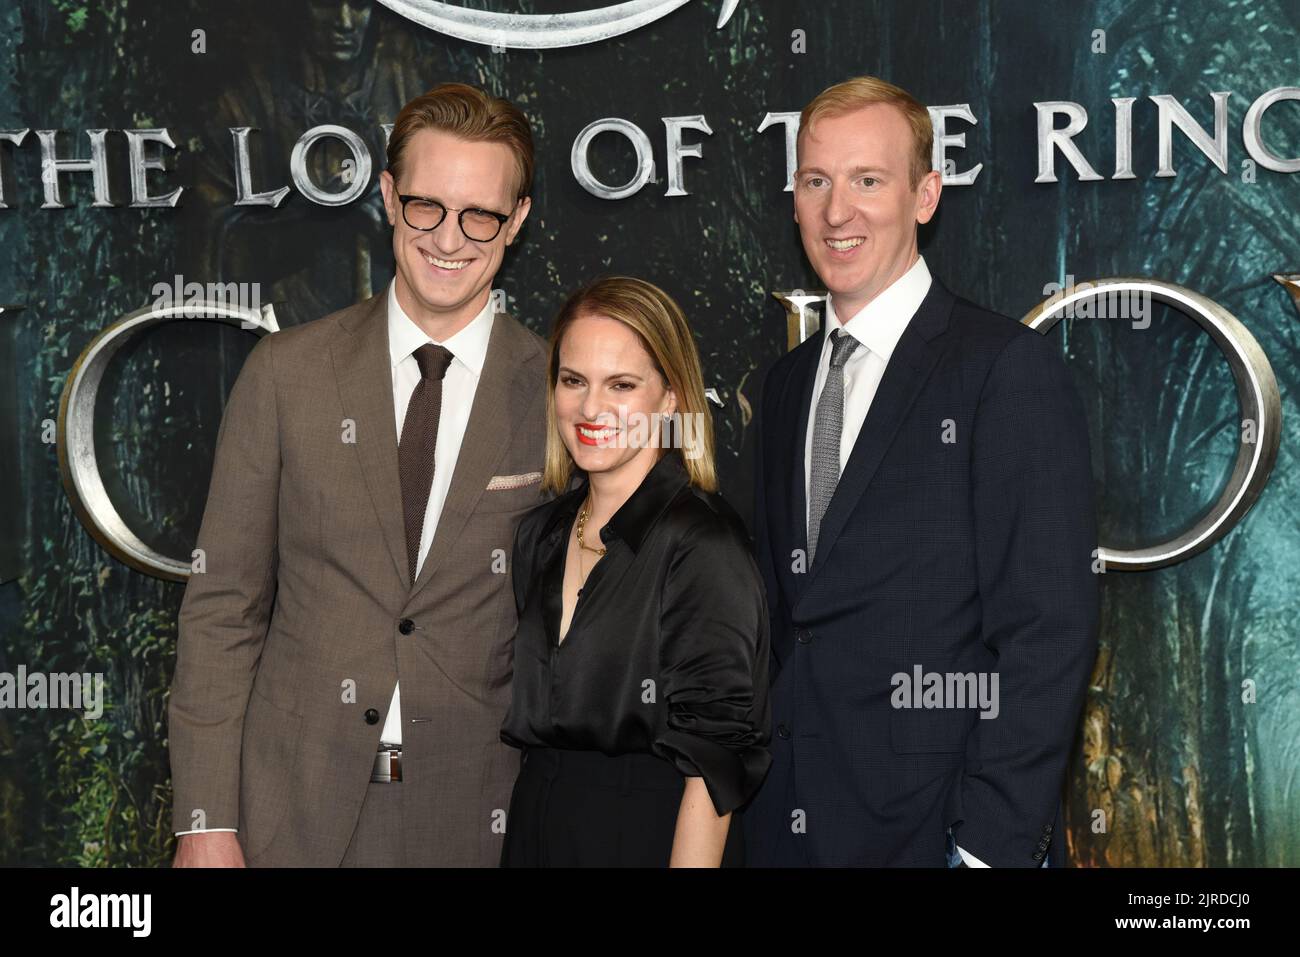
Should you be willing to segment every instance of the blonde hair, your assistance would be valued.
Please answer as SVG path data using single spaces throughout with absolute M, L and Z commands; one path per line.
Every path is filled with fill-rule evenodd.
M 415 133 L 426 128 L 441 130 L 471 141 L 504 143 L 514 152 L 516 163 L 516 201 L 531 194 L 534 171 L 534 147 L 530 123 L 526 116 L 510 102 L 463 83 L 441 83 L 406 104 L 396 118 L 387 146 L 387 168 L 396 181 L 400 176 L 406 142 Z
M 647 281 L 625 276 L 600 277 L 571 294 L 557 315 L 550 336 L 547 399 L 547 435 L 542 487 L 558 494 L 565 492 L 576 465 L 560 436 L 554 399 L 558 378 L 560 347 L 568 327 L 579 317 L 593 315 L 615 319 L 630 328 L 637 336 L 668 388 L 675 392 L 677 417 L 691 416 L 700 426 L 690 435 L 694 443 L 691 454 L 682 456 L 691 486 L 714 493 L 719 489 L 714 460 L 714 439 L 712 417 L 705 394 L 698 351 L 688 323 L 680 307 L 665 291 Z M 681 439 L 680 418 L 674 424 L 674 439 Z
M 816 121 L 822 118 L 840 116 L 876 103 L 890 104 L 900 109 L 911 128 L 913 147 L 909 171 L 910 188 L 915 191 L 921 180 L 933 167 L 933 127 L 927 108 L 905 90 L 873 76 L 859 76 L 826 88 L 804 107 L 800 119 L 800 133 L 811 128 Z

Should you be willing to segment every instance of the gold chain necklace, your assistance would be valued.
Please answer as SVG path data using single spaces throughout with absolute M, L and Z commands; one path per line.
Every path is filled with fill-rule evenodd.
M 590 506 L 584 501 L 581 511 L 577 515 L 577 564 L 578 572 L 582 577 L 582 584 L 586 585 L 586 577 L 589 573 L 582 565 L 582 553 L 593 550 L 596 555 L 604 555 L 604 546 L 595 549 L 582 540 L 582 529 L 586 529 L 586 521 L 590 512 Z M 582 589 L 578 587 L 577 593 L 582 595 Z
M 589 506 L 585 501 L 578 517 L 576 529 L 576 537 L 581 550 L 585 550 L 593 552 L 602 557 L 606 554 L 606 547 L 595 548 L 585 545 L 584 536 L 584 531 L 589 515 Z

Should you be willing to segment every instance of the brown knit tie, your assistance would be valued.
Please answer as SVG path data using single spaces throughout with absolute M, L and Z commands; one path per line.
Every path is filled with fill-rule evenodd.
M 399 443 L 399 465 L 409 572 L 412 585 L 415 581 L 422 530 L 434 472 L 436 443 L 442 400 L 442 383 L 447 369 L 453 357 L 452 353 L 440 345 L 427 343 L 413 352 L 422 373 L 407 406 Z

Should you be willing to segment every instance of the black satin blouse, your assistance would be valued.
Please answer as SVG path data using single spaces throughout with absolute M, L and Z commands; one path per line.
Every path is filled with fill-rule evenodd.
M 562 587 L 569 532 L 588 490 L 588 481 L 527 513 L 519 523 L 513 549 L 513 584 L 519 620 L 513 647 L 513 701 L 500 734 L 511 746 L 595 750 L 611 755 L 646 752 L 668 759 L 685 776 L 702 776 L 719 816 L 745 804 L 759 787 L 769 767 L 770 713 L 768 698 L 769 622 L 763 586 L 742 521 L 720 496 L 691 487 L 679 450 L 668 450 L 599 533 L 607 552 L 593 567 L 579 595 L 564 642 L 557 645 L 562 609 Z

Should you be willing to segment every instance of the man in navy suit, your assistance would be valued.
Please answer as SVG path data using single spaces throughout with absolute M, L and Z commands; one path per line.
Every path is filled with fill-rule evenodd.
M 755 428 L 754 531 L 772 618 L 772 771 L 743 816 L 749 863 L 756 866 L 1040 866 L 1064 863 L 1059 813 L 1063 778 L 1096 649 L 1098 602 L 1095 519 L 1086 418 L 1056 343 L 1021 324 L 954 295 L 932 276 L 918 252 L 916 229 L 934 216 L 943 183 L 931 166 L 932 132 L 927 110 L 904 90 L 865 76 L 824 90 L 801 114 L 793 211 L 808 259 L 829 291 L 822 331 L 779 359 L 765 379 Z

